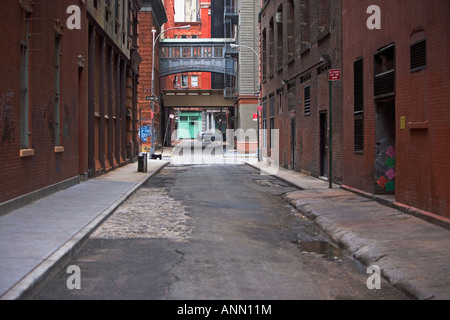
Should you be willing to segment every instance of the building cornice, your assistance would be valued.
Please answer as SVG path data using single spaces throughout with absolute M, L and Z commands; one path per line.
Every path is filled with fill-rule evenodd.
M 168 20 L 166 12 L 164 6 L 163 2 L 160 0 L 142 0 L 142 7 L 140 11 L 143 12 L 152 12 L 152 13 L 154 20 L 159 28 L 161 28 L 163 24 L 167 22 Z

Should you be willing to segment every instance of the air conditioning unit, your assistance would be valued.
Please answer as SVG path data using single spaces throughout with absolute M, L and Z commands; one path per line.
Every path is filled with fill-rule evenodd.
M 284 22 L 282 20 L 282 14 L 281 12 L 277 12 L 275 17 L 276 23 L 280 23 Z

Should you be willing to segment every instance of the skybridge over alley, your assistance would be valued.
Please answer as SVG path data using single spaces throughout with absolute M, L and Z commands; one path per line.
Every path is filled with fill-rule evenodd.
M 226 75 L 235 76 L 236 72 L 235 66 L 237 54 L 237 49 L 230 46 L 235 43 L 235 39 L 209 38 L 201 38 L 196 39 L 164 39 L 160 41 L 160 61 L 159 76 L 161 77 L 176 74 L 190 72 L 208 72 L 221 73 Z

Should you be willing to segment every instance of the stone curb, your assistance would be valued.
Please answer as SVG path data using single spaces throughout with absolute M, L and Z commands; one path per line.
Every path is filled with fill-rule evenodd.
M 377 241 L 363 238 L 354 232 L 348 231 L 343 232 L 336 229 L 336 225 L 333 220 L 325 216 L 321 216 L 306 204 L 298 204 L 295 199 L 290 199 L 285 195 L 283 198 L 301 213 L 319 225 L 322 230 L 329 235 L 331 239 L 344 249 L 355 259 L 367 267 L 371 265 L 376 265 L 380 266 L 382 277 L 400 291 L 410 298 L 414 299 L 423 300 L 433 299 L 434 295 L 425 289 L 419 287 L 409 280 L 408 276 L 400 273 L 397 268 L 389 264 L 390 258 L 384 259 L 385 255 L 378 251 L 379 245 Z
M 105 210 L 98 215 L 82 229 L 23 278 L 3 295 L 0 300 L 24 300 L 32 298 L 34 294 L 46 285 L 47 281 L 55 276 L 67 262 L 77 254 L 85 244 L 93 232 L 123 203 L 138 189 L 152 177 L 160 172 L 164 168 L 171 162 L 166 162 L 154 171 L 145 176 Z

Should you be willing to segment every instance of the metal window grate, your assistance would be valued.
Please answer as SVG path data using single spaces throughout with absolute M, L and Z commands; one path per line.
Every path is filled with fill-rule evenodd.
M 364 80 L 364 75 L 363 58 L 354 61 L 354 152 L 363 152 L 364 148 Z
M 395 94 L 395 53 L 395 48 L 394 43 L 383 48 L 376 52 L 374 57 L 375 69 L 374 90 L 374 94 L 375 98 L 380 98 L 393 95 Z
M 363 152 L 364 150 L 364 116 L 361 112 L 360 114 L 355 114 L 354 119 L 354 151 L 357 152 Z
M 411 72 L 421 70 L 425 68 L 427 64 L 426 40 L 422 40 L 411 45 L 410 48 L 410 66 Z
M 311 90 L 310 92 L 311 87 L 309 86 L 308 86 L 304 88 L 304 114 L 306 115 L 310 115 L 311 113 Z
M 357 60 L 354 63 L 354 111 L 356 112 L 363 111 L 364 109 L 364 91 L 363 70 L 363 60 L 362 58 Z

